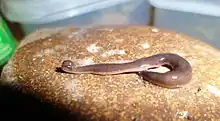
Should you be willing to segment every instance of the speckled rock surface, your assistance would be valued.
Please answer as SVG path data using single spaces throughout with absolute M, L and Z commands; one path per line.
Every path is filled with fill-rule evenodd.
M 76 29 L 70 27 L 58 31 L 52 30 L 55 34 L 29 42 L 19 47 L 10 63 L 4 69 L 2 75 L 2 83 L 14 84 L 19 84 L 24 91 L 37 95 L 43 100 L 56 104 L 60 107 L 68 109 L 75 113 L 79 113 L 81 117 L 85 117 L 89 120 L 112 121 L 139 121 L 156 120 L 160 121 L 183 120 L 197 120 L 206 121 L 211 120 L 215 121 L 219 120 L 220 112 L 220 52 L 217 50 L 201 42 L 182 35 L 154 28 L 139 26 L 130 26 L 132 27 Z M 111 62 L 125 62 L 163 52 L 169 52 L 176 53 L 184 57 L 191 63 L 193 70 L 193 74 L 192 81 L 182 88 L 176 89 L 168 89 L 156 86 L 148 82 L 143 80 L 135 74 L 126 74 L 107 76 L 101 76 L 89 74 L 82 74 L 78 75 L 61 73 L 56 71 L 64 59 L 68 59 L 72 60 L 79 65 L 84 65 L 96 63 Z M 29 38 L 26 40 L 34 40 Z

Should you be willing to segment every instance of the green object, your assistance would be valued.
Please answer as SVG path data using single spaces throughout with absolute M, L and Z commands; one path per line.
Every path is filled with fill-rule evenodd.
M 7 25 L 4 20 L 0 17 L 0 67 L 2 68 L 4 65 L 5 64 L 7 63 L 8 59 L 10 59 L 12 56 L 17 46 L 17 44 Z

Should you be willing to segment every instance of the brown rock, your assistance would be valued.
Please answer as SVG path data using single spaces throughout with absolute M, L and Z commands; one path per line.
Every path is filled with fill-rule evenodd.
M 70 120 L 76 115 L 71 115 L 77 113 L 82 117 L 88 120 L 101 121 L 137 121 L 156 120 L 160 121 L 183 120 L 199 120 L 203 121 L 208 120 L 219 120 L 220 112 L 220 52 L 208 45 L 202 42 L 183 35 L 168 31 L 144 26 L 126 26 L 122 27 L 105 27 L 85 29 L 76 29 L 72 27 L 65 28 L 58 31 L 48 30 L 54 34 L 50 34 L 46 37 L 42 38 L 40 33 L 33 33 L 29 38 L 27 37 L 24 44 L 18 48 L 11 61 L 4 69 L 2 75 L 2 83 L 12 85 L 18 85 L 24 92 L 36 95 L 42 100 L 54 104 L 59 107 L 70 110 Z M 93 63 L 114 62 L 121 62 L 128 61 L 164 52 L 169 52 L 176 53 L 184 57 L 191 63 L 193 70 L 193 74 L 192 81 L 183 87 L 178 89 L 169 89 L 160 87 L 143 80 L 135 74 L 126 74 L 106 76 L 101 76 L 89 74 L 82 74 L 78 75 L 61 73 L 55 70 L 59 67 L 64 59 L 69 59 L 73 60 L 80 65 L 84 65 Z M 26 44 L 27 40 L 32 40 Z M 34 36 L 38 36 L 37 40 Z

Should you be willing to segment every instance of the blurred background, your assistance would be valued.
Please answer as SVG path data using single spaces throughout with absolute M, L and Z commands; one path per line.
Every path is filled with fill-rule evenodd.
M 148 25 L 171 30 L 177 32 L 182 33 L 205 42 L 218 49 L 220 49 L 219 31 L 220 29 L 220 0 L 147 0 L 61 0 L 1 0 L 1 14 L 0 45 L 0 65 L 4 65 L 12 55 L 17 45 L 24 37 L 40 28 L 63 27 L 70 25 L 77 27 L 91 27 L 99 25 Z

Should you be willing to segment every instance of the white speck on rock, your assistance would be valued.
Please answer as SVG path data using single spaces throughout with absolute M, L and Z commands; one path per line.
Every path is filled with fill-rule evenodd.
M 119 42 L 123 42 L 125 40 L 123 39 L 117 39 L 114 41 Z
M 111 50 L 109 51 L 108 51 L 102 54 L 103 57 L 105 57 L 113 55 L 122 55 L 127 53 L 123 50 Z
M 88 30 L 83 28 L 81 29 L 77 31 L 77 30 L 72 32 L 68 37 L 68 38 L 72 38 L 74 36 L 78 36 L 78 35 L 82 37 L 82 35 L 86 33 L 87 31 Z
M 155 28 L 150 29 L 153 31 L 151 32 L 159 32 L 159 29 Z
M 79 60 L 78 63 L 80 65 L 87 65 L 94 64 L 94 62 L 92 58 L 84 58 L 86 59 Z
M 66 49 L 67 46 L 65 45 L 57 45 L 53 48 L 55 48 L 55 50 Z
M 170 91 L 174 92 L 179 92 L 179 89 L 175 89 L 175 88 Z
M 209 92 L 215 95 L 216 96 L 220 97 L 220 89 L 219 89 L 216 87 L 210 84 L 208 84 L 207 88 Z
M 177 117 L 182 119 L 187 118 L 189 114 L 188 111 L 184 111 L 182 112 L 178 112 L 176 113 Z
M 37 58 L 38 57 L 42 57 L 44 55 L 39 52 L 35 52 L 37 53 L 33 55 L 34 59 L 36 57 Z
M 33 55 L 34 58 L 39 57 L 43 57 L 41 56 L 48 55 L 54 53 L 55 53 L 54 49 L 44 49 L 39 52 L 35 52 L 37 53 Z
M 169 34 L 171 33 L 165 33 L 162 35 L 167 36 L 171 35 Z
M 100 51 L 99 50 L 101 49 L 101 47 L 97 47 L 96 44 L 91 44 L 91 45 L 87 47 L 87 50 L 92 53 L 96 53 Z
M 140 45 L 144 48 L 145 49 L 151 48 L 150 47 L 150 46 L 147 42 L 143 44 Z
M 52 49 L 45 49 L 43 52 L 43 54 L 47 54 L 54 53 L 54 50 Z

